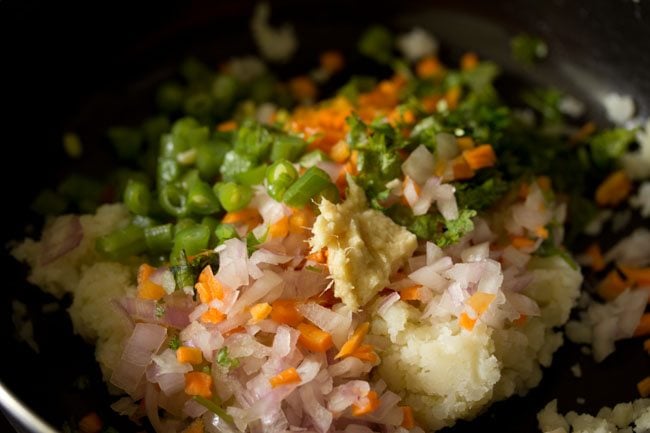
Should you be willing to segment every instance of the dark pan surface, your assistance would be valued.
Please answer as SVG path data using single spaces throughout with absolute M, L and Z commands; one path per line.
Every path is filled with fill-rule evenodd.
M 254 6 L 252 1 L 227 2 L 202 0 L 172 3 L 101 1 L 90 2 L 0 1 L 0 93 L 2 120 L 4 207 L 2 241 L 23 238 L 26 226 L 36 227 L 39 221 L 28 212 L 29 201 L 44 184 L 55 181 L 71 170 L 89 172 L 104 171 L 110 168 L 110 159 L 103 147 L 103 132 L 109 125 L 136 122 L 144 116 L 151 104 L 150 90 L 191 53 L 214 66 L 231 56 L 254 52 L 246 17 Z M 319 2 L 273 1 L 273 20 L 293 22 L 301 42 L 295 63 L 278 68 L 281 74 L 307 70 L 324 48 L 340 48 L 362 68 L 370 67 L 354 57 L 356 38 L 367 24 L 381 22 L 396 30 L 406 30 L 416 25 L 430 30 L 442 40 L 443 55 L 450 59 L 469 48 L 502 64 L 513 82 L 527 81 L 556 86 L 589 103 L 589 117 L 604 119 L 598 101 L 603 92 L 614 91 L 634 95 L 640 114 L 650 113 L 650 3 L 629 0 L 579 1 L 483 1 Z M 63 310 L 53 314 L 42 314 L 41 305 L 52 300 L 24 282 L 26 270 L 3 253 L 0 258 L 5 275 L 0 304 L 2 343 L 0 380 L 31 408 L 58 429 L 67 419 L 98 409 L 120 432 L 137 431 L 124 420 L 111 415 L 107 407 L 110 402 L 93 359 L 93 349 L 72 334 L 72 327 Z M 560 410 L 585 411 L 637 398 L 635 383 L 650 373 L 650 359 L 641 352 L 641 341 L 633 340 L 620 344 L 616 353 L 597 366 L 575 346 L 566 345 L 556 353 L 553 368 L 546 371 L 541 385 L 526 396 L 499 403 L 472 423 L 459 423 L 453 432 L 486 431 L 521 432 L 536 429 L 535 414 L 550 400 L 558 397 Z M 547 62 L 533 70 L 522 69 L 509 59 L 508 38 L 523 30 L 544 37 L 552 52 Z M 11 316 L 11 300 L 16 298 L 28 304 L 41 352 L 38 356 L 15 338 Z M 61 135 L 69 129 L 80 133 L 89 158 L 82 163 L 67 161 L 60 145 Z M 578 381 L 569 370 L 579 361 L 585 378 Z M 586 405 L 577 404 L 577 397 L 586 398 Z M 80 377 L 91 378 L 85 385 Z

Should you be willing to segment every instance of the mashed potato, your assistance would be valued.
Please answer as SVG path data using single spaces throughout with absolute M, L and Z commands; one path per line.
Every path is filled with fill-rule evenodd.
M 383 316 L 374 315 L 370 333 L 385 339 L 384 350 L 381 354 L 382 361 L 376 372 L 394 392 L 401 394 L 407 404 L 412 406 L 422 424 L 434 429 L 452 425 L 459 418 L 469 419 L 475 416 L 491 402 L 509 397 L 515 393 L 524 394 L 539 383 L 542 376 L 541 367 L 550 365 L 552 355 L 562 342 L 562 335 L 553 329 L 567 321 L 572 307 L 578 295 L 582 278 L 580 272 L 571 268 L 561 257 L 533 258 L 529 266 L 535 278 L 524 293 L 537 301 L 541 309 L 541 316 L 529 319 L 524 326 L 499 329 L 493 329 L 479 322 L 473 331 L 462 330 L 455 319 L 445 322 L 432 323 L 420 320 L 421 311 L 401 301 L 394 303 Z
M 95 242 L 98 237 L 105 235 L 128 222 L 128 213 L 124 205 L 104 205 L 98 209 L 96 214 L 79 216 L 83 232 L 83 237 L 79 245 L 61 257 L 45 265 L 39 263 L 45 246 L 43 242 L 29 239 L 14 249 L 13 253 L 16 258 L 29 264 L 32 271 L 27 280 L 60 299 L 66 293 L 72 294 L 73 302 L 69 311 L 76 333 L 89 342 L 96 344 L 96 355 L 105 377 L 109 376 L 122 351 L 122 346 L 125 338 L 130 332 L 121 315 L 116 313 L 110 301 L 135 291 L 135 269 L 131 266 L 110 262 L 103 262 L 95 250 Z M 53 229 L 61 217 L 49 222 L 43 233 L 42 239 L 47 238 L 49 230 Z

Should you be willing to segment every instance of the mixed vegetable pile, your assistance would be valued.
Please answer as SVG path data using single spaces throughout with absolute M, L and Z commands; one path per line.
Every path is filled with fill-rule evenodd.
M 321 100 L 319 86 L 332 78 L 347 76 L 345 57 L 338 51 L 324 52 L 313 72 L 284 81 L 274 76 L 258 58 L 232 59 L 215 72 L 195 59 L 183 63 L 179 78 L 162 85 L 156 99 L 160 114 L 135 127 L 115 127 L 107 133 L 118 157 L 130 168 L 114 172 L 106 185 L 78 176 L 69 177 L 56 191 L 44 191 L 33 206 L 42 213 L 91 212 L 109 196 L 122 197 L 131 222 L 96 241 L 96 249 L 109 260 L 138 264 L 136 295 L 114 301 L 117 308 L 134 326 L 109 382 L 128 394 L 115 408 L 137 420 L 146 413 L 155 431 L 283 431 L 291 426 L 325 431 L 422 431 L 419 412 L 372 372 L 381 362 L 384 341 L 372 332 L 373 314 L 383 315 L 400 300 L 421 310 L 423 320 L 451 317 L 461 332 L 471 332 L 480 322 L 496 328 L 522 326 L 541 311 L 534 300 L 519 293 L 531 281 L 525 266 L 532 257 L 560 257 L 576 270 L 578 266 L 562 244 L 573 242 L 604 208 L 623 206 L 638 186 L 618 164 L 619 157 L 634 150 L 637 130 L 620 127 L 600 130 L 575 110 L 563 110 L 567 96 L 554 89 L 528 89 L 507 103 L 498 92 L 499 66 L 470 52 L 462 55 L 457 69 L 440 62 L 432 42 L 421 50 L 405 48 L 406 59 L 396 56 L 394 36 L 381 26 L 366 31 L 358 44 L 361 53 L 375 60 L 386 77 L 353 76 L 336 94 Z M 312 248 L 315 223 L 327 224 L 323 202 L 335 213 L 352 207 L 355 187 L 361 190 L 364 220 L 400 226 L 406 243 L 413 235 L 413 248 L 372 295 L 373 307 L 351 308 L 339 290 L 345 276 L 332 269 L 332 254 L 327 247 Z M 612 269 L 597 291 L 606 300 L 613 300 L 631 285 L 648 285 L 648 267 L 625 266 Z M 516 58 L 531 64 L 546 55 L 546 46 L 536 38 L 521 35 L 512 45 Z M 596 272 L 607 269 L 600 247 L 594 242 L 583 257 Z M 71 157 L 80 154 L 80 140 L 72 133 L 64 141 Z M 385 251 L 367 247 L 381 261 L 390 256 Z M 646 315 L 636 334 L 650 333 Z

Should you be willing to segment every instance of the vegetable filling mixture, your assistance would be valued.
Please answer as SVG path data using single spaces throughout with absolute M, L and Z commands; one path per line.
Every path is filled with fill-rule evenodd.
M 394 432 L 435 430 L 475 416 L 491 403 L 536 387 L 563 338 L 560 332 L 580 294 L 581 270 L 562 245 L 566 235 L 573 240 L 599 213 L 597 205 L 613 209 L 626 203 L 648 171 L 650 139 L 634 148 L 635 131 L 619 128 L 598 132 L 592 122 L 576 129 L 563 113 L 582 115 L 555 90 L 527 90 L 518 109 L 505 104 L 492 83 L 499 73 L 497 66 L 467 52 L 456 70 L 439 62 L 436 41 L 420 28 L 396 39 L 406 58 L 395 57 L 393 36 L 380 26 L 365 32 L 358 49 L 391 73 L 384 79 L 356 76 L 333 97 L 318 101 L 319 84 L 342 73 L 345 61 L 340 52 L 324 52 L 318 69 L 285 82 L 278 81 L 256 57 L 232 59 L 216 75 L 195 60 L 183 65 L 184 83 L 166 83 L 157 94 L 162 116 L 149 120 L 140 128 L 113 128 L 109 134 L 119 156 L 142 170 L 126 172 L 116 183 L 124 203 L 102 205 L 93 211 L 97 191 L 76 177 L 77 186 L 46 192 L 35 203 L 36 210 L 74 200 L 81 214 L 49 219 L 40 241 L 27 240 L 14 250 L 14 256 L 31 264 L 30 280 L 55 296 L 74 295 L 70 313 L 77 332 L 93 344 L 108 387 L 117 396 L 113 409 L 137 422 L 146 417 L 156 432 Z M 609 343 L 633 335 L 646 305 L 648 291 L 626 291 L 629 281 L 648 286 L 648 253 L 631 266 L 614 269 L 598 291 L 607 300 L 620 299 L 621 324 L 611 324 Z M 536 38 L 513 42 L 517 55 L 532 63 L 547 51 Z M 602 256 L 596 243 L 582 260 L 599 272 L 625 253 Z M 648 214 L 647 182 L 633 196 Z M 589 322 L 575 322 L 574 332 L 591 342 Z M 67 137 L 79 153 L 81 141 Z M 259 23 L 259 34 L 274 33 Z M 594 349 L 604 357 L 608 348 Z

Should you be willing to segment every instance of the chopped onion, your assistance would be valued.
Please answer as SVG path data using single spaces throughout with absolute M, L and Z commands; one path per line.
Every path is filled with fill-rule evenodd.
M 183 409 L 183 413 L 191 418 L 197 418 L 203 415 L 207 411 L 206 407 L 200 404 L 193 399 L 188 399 L 185 403 Z
M 342 166 L 336 163 L 328 161 L 319 161 L 315 166 L 326 172 L 330 178 L 331 182 L 336 182 L 341 172 Z
M 510 303 L 518 313 L 531 317 L 540 315 L 540 309 L 537 303 L 532 299 L 524 295 L 517 293 L 508 293 L 506 296 L 508 303 Z
M 489 247 L 489 242 L 484 242 L 468 248 L 461 252 L 461 259 L 465 262 L 478 262 L 488 258 L 490 250 Z
M 156 381 L 159 385 L 161 390 L 165 395 L 170 396 L 183 390 L 185 386 L 185 375 L 182 373 L 171 373 L 167 374 L 162 374 L 158 376 Z
M 487 259 L 482 262 L 484 265 L 484 272 L 478 284 L 478 291 L 488 293 L 496 294 L 499 290 L 503 281 L 503 275 L 501 272 L 501 267 L 499 263 L 491 259 Z
M 249 281 L 248 266 L 248 255 L 245 243 L 238 239 L 234 238 L 224 242 L 225 248 L 219 253 L 220 261 L 219 270 L 217 274 L 217 278 L 230 289 L 234 290 L 243 285 L 247 285 Z
M 308 302 L 297 306 L 298 311 L 307 319 L 323 330 L 331 334 L 333 340 L 336 347 L 341 347 L 347 339 L 351 325 L 351 314 L 343 315 L 321 306 L 313 302 Z
M 342 412 L 354 404 L 358 403 L 361 399 L 367 395 L 370 390 L 370 386 L 367 381 L 359 380 L 352 380 L 334 388 L 331 393 L 327 396 L 328 404 L 328 409 L 333 412 Z
M 398 292 L 392 292 L 390 295 L 382 297 L 377 307 L 377 314 L 383 318 L 385 318 L 385 314 L 387 313 L 391 306 L 395 304 L 396 302 L 400 300 L 400 296 Z
M 289 262 L 294 258 L 291 256 L 283 255 L 274 253 L 266 249 L 261 248 L 253 252 L 249 260 L 253 264 L 257 265 L 261 263 L 265 263 L 275 265 L 283 264 Z
M 419 269 L 416 271 L 409 274 L 409 279 L 419 284 L 430 288 L 436 291 L 441 291 L 445 289 L 448 283 L 449 282 L 438 273 L 431 270 L 430 268 L 435 265 L 431 265 Z
M 530 259 L 530 254 L 523 252 L 516 248 L 510 245 L 503 250 L 502 257 L 506 264 L 510 264 L 516 267 L 521 268 L 525 267 Z
M 177 356 L 173 350 L 169 349 L 165 349 L 162 353 L 152 356 L 152 362 L 156 365 L 157 369 L 157 374 L 184 373 L 192 371 L 192 366 L 187 363 L 182 363 L 178 362 Z
M 419 195 L 415 183 L 410 177 L 406 177 L 404 181 L 403 196 L 407 202 L 410 207 L 413 208 L 419 199 Z
M 122 297 L 118 302 L 121 308 L 123 308 L 132 319 L 163 325 L 177 329 L 182 329 L 190 323 L 189 316 L 195 305 L 182 301 L 174 300 L 176 296 L 165 297 L 170 300 L 164 304 L 164 314 L 160 317 L 156 313 L 156 301 L 127 297 Z
M 429 265 L 433 264 L 436 261 L 444 256 L 443 250 L 435 244 L 431 242 L 427 241 L 426 244 L 426 264 Z
M 241 289 L 239 298 L 228 312 L 230 314 L 236 314 L 242 311 L 247 307 L 251 306 L 257 301 L 266 295 L 272 290 L 284 282 L 276 273 L 269 270 L 265 270 L 262 277 L 256 280 L 252 285 Z
M 154 324 L 142 323 L 135 324 L 135 326 L 132 334 L 125 346 L 122 356 L 122 360 L 126 361 L 134 365 L 146 367 L 151 361 L 152 355 L 156 353 L 166 338 L 167 332 L 166 328 Z
M 326 409 L 317 398 L 312 386 L 303 386 L 299 388 L 299 392 L 303 405 L 303 409 L 311 419 L 313 425 L 317 432 L 322 433 L 328 432 L 333 420 L 333 416 L 332 412 Z
M 40 261 L 40 265 L 46 265 L 56 260 L 77 247 L 81 242 L 84 235 L 79 216 L 75 215 L 65 215 L 54 220 L 53 224 L 45 230 L 42 241 Z
M 207 312 L 209 308 L 208 304 L 199 304 L 189 315 L 189 320 L 193 322 L 193 321 L 197 321 L 203 314 Z
M 274 223 L 286 216 L 290 215 L 290 210 L 283 204 L 271 198 L 268 194 L 265 187 L 261 186 L 255 188 L 255 194 L 251 203 L 251 207 L 257 209 L 261 216 L 265 225 L 269 225 Z
M 441 132 L 441 133 L 436 134 L 436 156 L 443 160 L 448 161 L 452 159 L 460 154 L 460 150 L 457 144 L 456 138 L 453 134 Z
M 478 282 L 484 274 L 485 268 L 485 260 L 480 262 L 466 263 L 458 263 L 443 273 L 444 277 L 454 280 L 464 286 Z
M 365 363 L 359 359 L 354 357 L 347 357 L 340 361 L 333 364 L 328 367 L 328 371 L 332 377 L 340 377 L 344 378 L 349 377 L 357 377 L 369 372 L 373 366 L 369 363 Z
M 440 186 L 441 179 L 437 177 L 432 177 L 427 179 L 420 192 L 416 201 L 411 205 L 413 214 L 416 216 L 426 214 L 437 196 Z
M 132 399 L 128 397 L 123 397 L 110 405 L 111 409 L 120 415 L 130 417 L 134 415 L 138 409 L 138 407 Z

